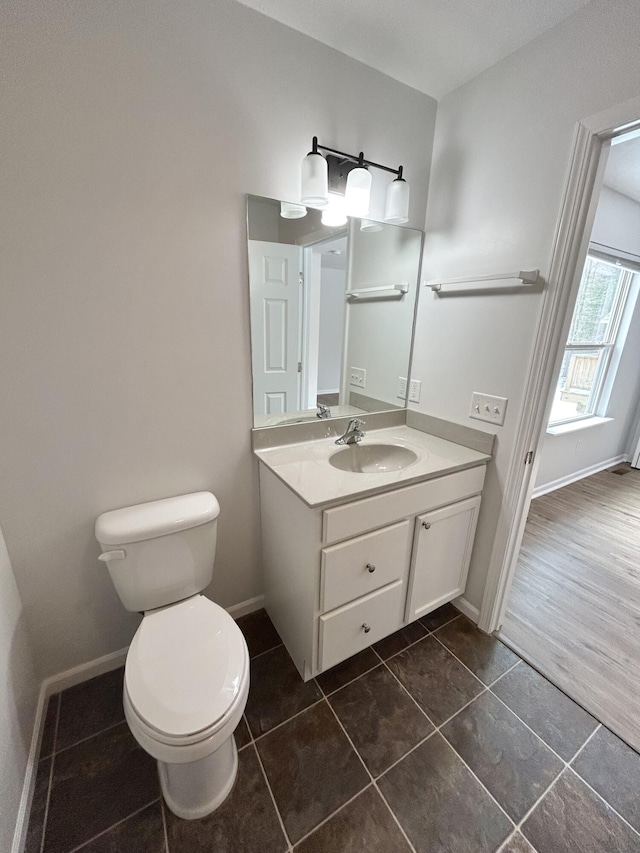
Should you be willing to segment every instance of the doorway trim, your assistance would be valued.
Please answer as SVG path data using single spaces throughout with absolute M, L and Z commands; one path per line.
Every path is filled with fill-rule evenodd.
M 549 271 L 524 391 L 524 404 L 516 436 L 515 447 L 507 477 L 478 623 L 482 630 L 491 633 L 499 629 L 503 620 L 520 550 L 539 461 L 539 455 L 551 404 L 551 387 L 559 365 L 570 301 L 587 254 L 589 237 L 592 228 L 610 140 L 614 137 L 640 126 L 640 97 L 636 97 L 578 122 L 574 134 L 571 157 L 556 228 Z M 525 461 L 530 453 L 533 459 L 532 465 Z

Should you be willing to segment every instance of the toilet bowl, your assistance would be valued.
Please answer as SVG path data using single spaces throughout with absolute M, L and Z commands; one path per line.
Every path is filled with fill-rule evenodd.
M 180 818 L 192 819 L 206 816 L 221 804 L 233 786 L 237 769 L 237 751 L 233 734 L 242 717 L 249 690 L 249 658 L 243 635 L 232 618 L 220 607 L 203 596 L 197 595 L 184 601 L 147 613 L 134 637 L 126 660 L 123 697 L 126 720 L 134 737 L 145 751 L 157 759 L 162 792 L 169 808 Z
M 130 646 L 125 665 L 123 700 L 126 720 L 135 739 L 145 751 L 157 760 L 162 791 L 168 808 L 181 819 L 200 819 L 215 810 L 232 790 L 237 771 L 237 750 L 233 733 L 244 713 L 249 687 L 249 655 L 243 634 L 226 611 L 200 593 L 211 578 L 219 507 L 213 495 L 207 492 L 173 498 L 105 513 L 96 521 L 96 536 L 104 551 L 100 558 L 106 563 L 120 597 L 128 610 L 144 609 L 144 616 Z

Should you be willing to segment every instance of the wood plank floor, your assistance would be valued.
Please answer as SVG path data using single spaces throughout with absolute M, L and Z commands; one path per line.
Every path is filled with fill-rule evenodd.
M 636 749 L 640 751 L 640 471 L 633 469 L 622 475 L 605 471 L 533 500 L 501 636 L 552 681 Z

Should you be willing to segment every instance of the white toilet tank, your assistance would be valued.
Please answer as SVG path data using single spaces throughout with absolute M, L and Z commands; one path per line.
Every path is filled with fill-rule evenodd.
M 132 611 L 147 611 L 176 602 L 203 591 L 212 580 L 217 534 L 217 520 L 220 510 L 217 499 L 209 492 L 198 492 L 107 512 L 99 516 L 95 525 L 95 534 L 103 552 L 99 558 L 105 562 L 116 590 L 125 608 Z

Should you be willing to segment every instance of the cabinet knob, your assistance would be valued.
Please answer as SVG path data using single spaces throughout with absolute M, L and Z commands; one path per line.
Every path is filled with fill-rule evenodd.
M 428 521 L 423 521 L 422 524 L 423 528 L 427 530 L 431 528 L 431 523 Z
M 363 623 L 362 627 L 365 633 L 369 633 L 371 629 L 371 626 L 366 623 Z
M 376 567 L 374 564 L 368 563 L 367 562 L 366 567 L 369 573 L 371 573 L 375 572 L 376 568 Z

